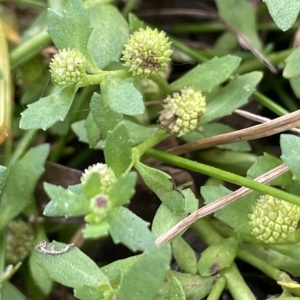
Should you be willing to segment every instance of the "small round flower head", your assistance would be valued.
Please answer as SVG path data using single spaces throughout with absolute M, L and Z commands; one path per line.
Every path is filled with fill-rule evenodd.
M 21 220 L 12 220 L 8 225 L 8 230 L 6 240 L 6 260 L 11 263 L 16 263 L 25 259 L 30 252 L 34 245 L 35 235 L 32 228 L 30 224 Z
M 68 49 L 64 49 L 59 51 L 59 53 L 55 54 L 50 64 L 50 70 L 52 77 L 53 82 L 61 86 L 74 86 L 80 83 L 83 78 L 86 74 L 86 60 L 84 55 L 80 51 L 73 49 L 74 50 Z
M 300 217 L 300 207 L 269 195 L 263 195 L 258 199 L 256 203 L 253 207 L 253 213 L 249 215 L 250 220 L 249 224 L 251 225 L 252 229 L 252 233 L 257 239 L 262 241 L 265 243 L 281 243 L 288 240 L 289 236 L 296 230 Z
M 90 207 L 92 211 L 90 214 L 86 215 L 85 220 L 90 223 L 100 223 L 107 215 L 110 211 L 111 211 L 112 207 L 111 201 L 104 195 L 100 194 L 90 199 Z
M 162 110 L 159 119 L 162 128 L 167 130 L 168 132 L 177 136 L 181 136 L 186 134 L 190 132 L 195 129 L 200 118 L 206 111 L 206 103 L 205 98 L 200 91 L 195 91 L 190 88 L 183 88 L 180 93 L 174 93 L 173 97 L 169 96 L 164 100 L 164 110 Z
M 91 173 L 98 173 L 100 178 L 101 184 L 101 193 L 104 195 L 108 195 L 110 190 L 115 182 L 117 181 L 117 179 L 112 169 L 107 166 L 106 164 L 98 163 L 91 166 L 90 165 L 88 169 L 86 169 L 81 178 L 81 183 L 84 184 L 88 179 Z
M 145 78 L 160 71 L 164 71 L 168 66 L 172 52 L 174 52 L 170 48 L 171 43 L 168 40 L 164 32 L 158 32 L 156 28 L 153 30 L 148 27 L 145 29 L 141 28 L 137 31 L 132 34 L 122 53 L 123 55 L 122 59 L 125 63 L 124 64 L 134 76 L 139 75 Z

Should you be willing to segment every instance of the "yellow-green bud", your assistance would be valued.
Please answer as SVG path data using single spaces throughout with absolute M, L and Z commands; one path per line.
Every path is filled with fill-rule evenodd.
M 23 261 L 31 251 L 34 246 L 35 235 L 33 230 L 30 224 L 21 220 L 13 220 L 8 224 L 8 228 L 6 240 L 6 260 L 10 263 L 14 264 L 20 261 Z
M 161 128 L 166 129 L 170 133 L 177 136 L 181 136 L 186 134 L 190 132 L 196 128 L 199 120 L 202 115 L 206 112 L 206 102 L 205 98 L 200 91 L 195 91 L 191 88 L 184 88 L 178 93 L 173 93 L 173 97 L 169 96 L 163 101 L 164 110 L 162 110 L 159 119 L 160 125 L 161 123 Z
M 250 220 L 249 224 L 251 225 L 252 229 L 252 233 L 257 239 L 262 241 L 265 243 L 272 243 L 274 244 L 283 242 L 288 241 L 290 235 L 293 234 L 297 227 L 300 217 L 300 207 L 269 195 L 263 195 L 258 199 L 256 203 L 253 207 L 253 213 L 249 215 Z
M 86 74 L 86 60 L 84 55 L 80 51 L 73 49 L 74 50 L 68 49 L 60 50 L 58 54 L 55 54 L 50 64 L 50 70 L 52 77 L 53 82 L 61 86 L 74 86 L 80 83 Z
M 168 39 L 165 35 L 165 32 L 158 32 L 156 28 L 153 30 L 148 27 L 145 29 L 141 28 L 137 31 L 132 34 L 122 53 L 123 55 L 122 59 L 125 63 L 124 64 L 134 76 L 139 75 L 145 78 L 160 71 L 166 70 L 169 62 L 170 61 L 170 57 L 173 52 L 170 48 L 171 44 Z
M 90 175 L 90 174 L 94 173 L 98 173 L 100 178 L 101 184 L 101 194 L 106 195 L 108 195 L 110 190 L 114 184 L 117 180 L 117 179 L 112 169 L 105 164 L 99 163 L 93 165 L 88 167 L 83 174 L 81 178 L 81 183 L 85 183 Z

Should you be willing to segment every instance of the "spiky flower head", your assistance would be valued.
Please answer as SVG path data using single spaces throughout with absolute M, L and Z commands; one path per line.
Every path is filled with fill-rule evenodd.
M 206 111 L 206 102 L 205 98 L 200 91 L 195 91 L 191 88 L 184 88 L 178 93 L 173 93 L 173 97 L 169 96 L 163 101 L 164 110 L 162 110 L 159 119 L 162 128 L 167 130 L 168 132 L 177 136 L 181 136 L 190 132 L 195 129 L 200 118 Z
M 262 241 L 265 243 L 271 243 L 275 244 L 284 242 L 289 240 L 289 237 L 293 234 L 297 227 L 300 217 L 300 207 L 269 195 L 260 196 L 256 203 L 253 207 L 253 213 L 249 215 L 250 220 L 249 224 L 251 225 L 252 229 L 252 233 L 257 239 Z
M 58 52 L 60 53 L 55 54 L 50 64 L 50 70 L 52 77 L 53 82 L 61 86 L 74 86 L 80 83 L 83 78 L 86 74 L 86 64 L 87 64 L 85 56 L 81 52 L 77 50 L 67 48 L 69 49 L 63 49 Z
M 170 60 L 170 57 L 173 52 L 170 48 L 171 44 L 168 39 L 165 35 L 165 32 L 158 32 L 157 29 L 152 29 L 148 27 L 145 29 L 141 28 L 137 31 L 132 34 L 122 53 L 123 55 L 122 59 L 125 63 L 124 64 L 134 76 L 139 75 L 145 78 L 160 71 L 164 71 L 167 67 Z
M 8 223 L 8 229 L 6 239 L 6 260 L 9 262 L 14 264 L 20 261 L 23 261 L 31 251 L 34 246 L 35 235 L 33 230 L 30 224 L 21 220 L 14 220 Z
M 92 173 L 96 173 L 99 174 L 101 185 L 101 194 L 106 195 L 108 195 L 110 190 L 115 182 L 117 181 L 117 179 L 112 169 L 105 164 L 99 163 L 93 165 L 88 167 L 83 174 L 81 178 L 81 183 L 84 184 Z

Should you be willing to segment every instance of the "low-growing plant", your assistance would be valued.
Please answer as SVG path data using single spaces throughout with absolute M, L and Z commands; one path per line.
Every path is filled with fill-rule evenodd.
M 32 23 L 20 45 L 9 53 L 4 33 L 4 21 L 0 21 L 0 143 L 6 142 L 0 170 L 0 299 L 27 299 L 11 279 L 14 274 L 22 273 L 31 299 L 42 299 L 52 291 L 54 281 L 73 289 L 75 298 L 86 300 L 107 299 L 133 300 L 172 299 L 219 299 L 226 288 L 234 299 L 256 299 L 235 261 L 243 260 L 267 275 L 281 286 L 281 299 L 300 299 L 300 286 L 293 278 L 300 275 L 299 229 L 300 207 L 300 140 L 298 136 L 285 133 L 280 136 L 281 158 L 268 152 L 259 157 L 248 141 L 291 130 L 300 125 L 299 111 L 290 113 L 260 92 L 264 63 L 271 71 L 286 59 L 282 75 L 290 81 L 295 94 L 299 96 L 299 49 L 288 49 L 284 53 L 266 54 L 256 28 L 256 12 L 248 1 L 214 1 L 223 25 L 231 31 L 231 36 L 226 30 L 219 42 L 219 55 L 210 50 L 203 54 L 190 48 L 130 13 L 136 1 L 128 1 L 121 12 L 109 1 L 48 1 L 48 8 Z M 43 188 L 50 200 L 43 209 L 43 216 L 51 220 L 59 217 L 65 220 L 82 217 L 84 225 L 67 232 L 61 226 L 49 225 L 39 214 L 36 187 L 44 171 L 47 158 L 54 163 L 68 153 L 67 142 L 75 137 L 95 152 L 98 159 L 81 174 L 80 180 L 64 187 L 57 174 L 58 185 L 43 179 Z M 220 119 L 235 112 L 251 118 L 251 114 L 237 109 L 248 103 L 250 96 L 279 116 L 274 120 L 258 120 L 264 124 L 238 130 L 222 123 Z M 83 251 L 89 242 L 108 237 L 131 250 L 135 255 L 100 266 Z M 161 202 L 151 225 L 131 210 L 128 205 L 135 194 L 138 176 Z M 179 184 L 156 164 L 149 162 L 148 158 L 209 176 L 200 189 L 201 201 L 189 182 Z M 265 1 L 272 17 L 280 29 L 285 30 L 294 25 L 300 6 L 292 1 L 284 6 L 278 1 Z M 175 79 L 170 79 L 170 69 L 179 54 L 188 56 L 196 62 L 196 66 Z M 10 99 L 12 95 L 11 70 L 15 71 L 24 88 L 19 101 L 15 105 L 13 119 Z M 233 38 L 259 58 L 254 61 L 230 49 L 221 50 L 221 44 Z M 208 245 L 199 257 L 184 234 L 190 227 Z M 51 43 L 55 53 L 46 68 L 40 49 Z M 178 143 L 164 151 L 154 148 L 168 138 Z M 178 155 L 198 150 L 199 156 L 189 159 Z M 225 186 L 225 181 L 242 187 L 234 191 Z M 86 155 L 78 153 L 73 160 L 84 160 Z M 60 242 L 47 240 L 54 232 Z M 43 7 L 42 3 L 32 1 L 32 5 Z M 54 143 L 51 134 L 59 137 Z M 178 268 L 172 268 L 173 261 Z

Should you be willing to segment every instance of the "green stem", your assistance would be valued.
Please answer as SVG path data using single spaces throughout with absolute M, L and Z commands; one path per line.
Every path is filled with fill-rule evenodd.
M 32 130 L 30 130 L 26 131 L 21 140 L 18 144 L 9 161 L 8 166 L 8 170 L 25 152 L 31 143 L 34 136 L 37 132 L 36 128 Z
M 139 158 L 140 157 L 149 149 L 153 147 L 163 140 L 169 137 L 170 135 L 165 132 L 165 130 L 158 130 L 154 136 L 149 138 L 134 148 L 135 149 L 136 149 L 139 154 Z
M 253 94 L 253 97 L 260 103 L 264 106 L 271 110 L 273 112 L 280 116 L 282 116 L 288 114 L 289 112 L 273 101 L 269 98 L 257 91 L 256 90 Z
M 205 62 L 209 59 L 198 52 L 199 51 L 194 50 L 187 46 L 183 43 L 173 38 L 169 37 L 170 41 L 172 42 L 172 46 L 173 46 L 179 50 L 190 56 L 192 58 L 199 62 Z
M 255 70 L 255 71 L 263 69 L 266 67 L 264 63 L 256 58 L 247 61 L 243 63 L 236 69 L 234 73 L 237 74 L 241 74 L 250 72 Z M 285 60 L 294 50 L 295 49 L 288 49 L 283 51 L 274 53 L 271 54 L 266 56 L 269 61 L 273 64 L 277 64 Z
M 235 263 L 233 263 L 230 267 L 221 271 L 222 276 L 224 276 L 226 280 L 226 285 L 232 296 L 235 300 L 255 300 L 256 298 L 250 289 L 245 282 L 238 269 Z
M 212 167 L 193 161 L 180 157 L 154 149 L 149 149 L 146 153 L 147 155 L 160 160 L 182 168 L 200 173 L 216 178 L 239 185 L 244 186 L 256 191 L 276 197 L 297 205 L 300 206 L 300 197 L 291 194 L 286 192 L 267 185 L 265 185 L 241 176 Z
M 32 38 L 25 42 L 21 44 L 15 49 L 11 52 L 10 57 L 11 69 L 13 69 L 22 64 L 23 64 L 40 52 L 43 47 L 50 43 L 51 40 L 49 35 L 47 31 L 45 30 L 44 30 Z
M 248 286 L 246 284 L 235 264 L 233 263 L 230 268 L 224 269 L 221 273 L 225 278 L 227 287 L 234 299 L 239 300 L 251 300 L 255 299 L 255 298 Z M 216 242 L 220 242 L 224 239 L 211 225 L 207 218 L 202 219 L 198 220 L 191 226 L 197 233 L 206 244 L 210 245 Z
M 264 260 L 260 258 L 248 251 L 242 249 L 238 249 L 237 254 L 237 258 L 238 258 L 250 264 L 260 270 L 267 275 L 273 279 L 277 281 L 281 279 L 282 271 L 271 265 Z
M 139 0 L 128 0 L 122 11 L 123 16 L 127 18 L 128 14 L 133 10 L 135 6 L 138 1 Z
M 153 74 L 155 75 L 150 76 L 149 80 L 150 79 L 158 85 L 160 89 L 160 92 L 164 95 L 161 97 L 165 98 L 169 93 L 170 95 L 171 90 L 169 86 L 167 81 L 166 80 L 162 75 L 158 74 Z
M 77 117 L 80 112 L 81 107 L 86 103 L 87 103 L 91 95 L 94 90 L 94 86 L 86 86 L 82 91 L 82 92 L 73 102 L 72 106 L 70 110 L 71 111 L 75 113 L 70 114 L 70 124 L 71 124 L 77 120 Z M 52 151 L 49 157 L 49 161 L 53 162 L 57 162 L 59 159 L 67 141 L 68 141 L 69 135 L 67 134 L 65 135 L 60 137 L 56 144 L 54 151 Z
M 224 290 L 226 285 L 226 281 L 225 277 L 221 276 L 220 275 L 214 284 L 212 289 L 207 298 L 207 300 L 219 300 L 223 291 Z
M 83 87 L 91 85 L 97 85 L 101 83 L 105 77 L 114 76 L 112 77 L 123 78 L 131 77 L 131 74 L 126 71 L 128 70 L 120 69 L 122 70 L 112 71 L 102 71 L 97 74 L 90 75 L 86 75 L 82 80 L 82 81 L 78 87 Z

